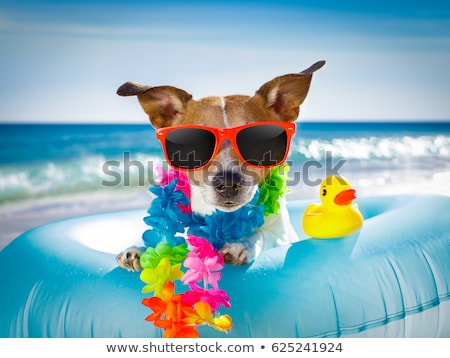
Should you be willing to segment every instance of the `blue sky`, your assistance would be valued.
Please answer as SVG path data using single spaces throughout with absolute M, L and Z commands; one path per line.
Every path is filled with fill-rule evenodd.
M 0 5 L 0 122 L 19 122 L 148 123 L 135 98 L 122 98 L 115 95 L 116 88 L 128 79 L 150 85 L 172 85 L 185 89 L 197 98 L 209 95 L 252 94 L 265 82 L 279 75 L 300 71 L 318 60 L 327 60 L 326 66 L 315 74 L 310 93 L 301 111 L 300 118 L 306 120 L 450 120 L 450 3 L 446 1 L 338 1 L 328 0 L 290 1 L 184 1 L 64 1 L 2 1 Z

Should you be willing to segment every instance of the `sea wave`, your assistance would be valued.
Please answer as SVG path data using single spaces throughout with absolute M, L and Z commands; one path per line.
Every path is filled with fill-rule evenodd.
M 161 157 L 149 156 L 142 153 L 137 153 L 132 156 L 120 158 L 116 160 L 107 159 L 102 155 L 94 155 L 63 161 L 53 161 L 49 160 L 36 163 L 14 165 L 8 164 L 0 167 L 0 205 L 12 201 L 49 196 L 55 196 L 63 194 L 97 191 L 106 187 L 147 186 L 156 179 L 152 176 L 154 166 L 161 165 Z
M 293 143 L 291 150 L 291 156 L 301 155 L 306 159 L 323 160 L 327 152 L 332 154 L 334 158 L 343 159 L 355 159 L 366 160 L 373 159 L 390 160 L 394 158 L 415 157 L 430 157 L 441 156 L 446 158 L 450 157 L 450 136 L 441 135 L 435 136 L 403 136 L 381 137 L 377 136 L 357 138 L 336 138 L 325 141 L 318 139 L 301 139 Z
M 429 135 L 415 136 L 376 136 L 322 139 L 297 137 L 292 144 L 289 162 L 293 168 L 289 175 L 301 172 L 303 183 L 313 182 L 304 176 L 310 175 L 309 179 L 323 177 L 329 173 L 325 172 L 327 160 L 331 158 L 334 164 L 341 160 L 345 161 L 340 174 L 356 179 L 363 188 L 368 182 L 376 186 L 407 182 L 413 185 L 417 178 L 430 181 L 436 173 L 448 173 L 450 169 L 450 136 L 441 134 L 434 136 Z M 0 204 L 21 200 L 40 197 L 102 190 L 103 188 L 148 187 L 156 182 L 154 175 L 154 167 L 164 165 L 162 154 L 159 149 L 149 153 L 137 152 L 125 152 L 113 158 L 107 154 L 92 154 L 71 158 L 12 163 L 0 164 Z M 312 160 L 324 164 L 314 172 L 315 167 L 305 168 L 305 163 Z

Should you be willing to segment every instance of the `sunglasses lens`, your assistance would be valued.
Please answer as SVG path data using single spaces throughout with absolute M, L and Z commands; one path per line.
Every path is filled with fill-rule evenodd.
M 181 169 L 193 169 L 201 167 L 207 164 L 211 158 L 213 154 L 215 146 L 215 136 L 211 131 L 195 128 L 180 128 L 171 131 L 167 134 L 165 146 L 166 146 L 167 156 L 172 166 Z
M 287 133 L 283 127 L 276 125 L 271 125 L 262 125 L 249 127 L 241 130 L 236 137 L 236 141 L 242 156 L 249 164 L 257 166 L 265 166 L 270 167 L 281 163 L 285 157 L 287 149 L 288 143 Z

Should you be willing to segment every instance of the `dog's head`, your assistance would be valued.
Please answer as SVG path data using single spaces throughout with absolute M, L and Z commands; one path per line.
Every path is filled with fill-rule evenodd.
M 194 100 L 192 95 L 181 89 L 170 86 L 151 87 L 132 82 L 125 83 L 116 92 L 122 96 L 137 96 L 142 107 L 149 117 L 155 129 L 188 125 L 206 126 L 217 128 L 232 128 L 256 122 L 292 122 L 297 119 L 299 112 L 299 107 L 307 96 L 313 73 L 324 65 L 325 61 L 320 61 L 300 73 L 281 76 L 277 77 L 261 86 L 254 96 L 235 95 L 223 97 L 210 97 Z M 244 163 L 230 140 L 223 140 L 218 147 L 213 158 L 201 170 L 188 171 L 193 198 L 192 203 L 194 211 L 208 213 L 217 208 L 223 211 L 233 211 L 246 204 L 252 199 L 260 182 L 264 179 L 268 172 L 267 168 L 257 167 Z M 195 208 L 194 198 L 201 198 L 203 202 L 199 207 Z

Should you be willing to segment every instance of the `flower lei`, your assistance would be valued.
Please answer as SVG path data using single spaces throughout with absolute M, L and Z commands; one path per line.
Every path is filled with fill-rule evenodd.
M 227 242 L 234 241 L 251 234 L 264 223 L 264 216 L 278 213 L 280 209 L 279 199 L 286 194 L 287 166 L 283 165 L 271 169 L 270 173 L 260 185 L 258 190 L 251 202 L 238 210 L 230 213 L 218 211 L 204 217 L 192 213 L 190 205 L 190 186 L 186 175 L 182 172 L 171 169 L 166 173 L 161 167 L 156 170 L 160 178 L 159 184 L 148 189 L 155 195 L 144 221 L 151 228 L 143 233 L 143 240 L 147 248 L 140 258 L 141 270 L 140 279 L 147 285 L 141 289 L 143 293 L 153 293 L 152 297 L 144 298 L 141 303 L 151 309 L 152 313 L 144 318 L 163 330 L 163 338 L 186 338 L 199 336 L 196 326 L 206 325 L 223 332 L 228 332 L 233 325 L 230 315 L 220 315 L 218 311 L 220 307 L 230 308 L 229 295 L 218 286 L 222 276 L 221 271 L 224 265 L 224 259 L 217 251 Z M 175 283 L 178 279 L 189 288 L 183 293 L 175 295 Z

